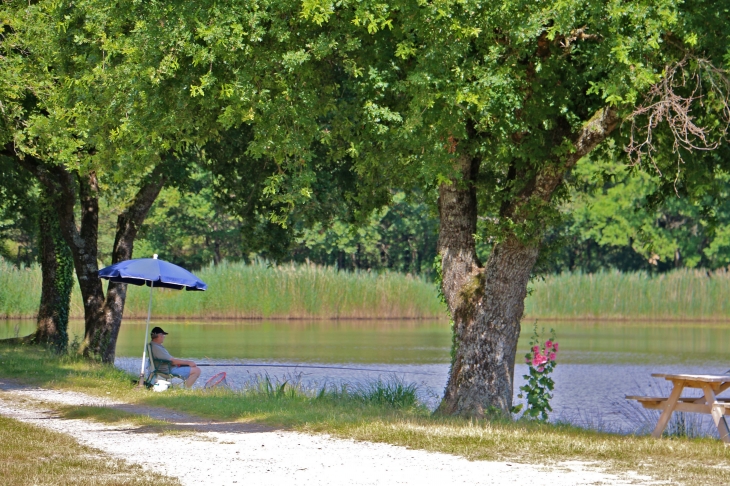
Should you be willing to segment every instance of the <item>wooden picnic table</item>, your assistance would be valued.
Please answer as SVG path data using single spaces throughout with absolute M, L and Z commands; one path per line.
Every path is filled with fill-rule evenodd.
M 644 408 L 651 409 L 663 410 L 652 434 L 655 438 L 661 437 L 674 411 L 710 414 L 718 430 L 720 437 L 726 444 L 730 444 L 730 430 L 724 416 L 730 414 L 730 399 L 716 397 L 730 387 L 730 375 L 703 375 L 654 373 L 652 377 L 662 378 L 672 382 L 673 387 L 669 397 L 625 396 L 628 399 L 637 400 Z M 685 388 L 703 390 L 703 397 L 680 397 Z

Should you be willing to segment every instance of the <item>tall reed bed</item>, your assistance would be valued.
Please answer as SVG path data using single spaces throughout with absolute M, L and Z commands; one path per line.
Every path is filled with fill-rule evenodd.
M 281 318 L 348 319 L 371 318 L 439 318 L 445 316 L 445 309 L 438 299 L 435 284 L 421 278 L 396 273 L 346 272 L 330 267 L 290 264 L 273 267 L 264 262 L 249 263 L 224 263 L 199 270 L 196 274 L 209 285 L 207 293 L 154 289 L 153 311 L 156 318 L 209 319 Z M 547 276 L 531 283 L 532 291 L 525 303 L 525 318 L 583 319 L 730 320 L 730 272 L 723 270 L 712 272 L 684 269 L 657 275 L 611 271 L 592 274 L 570 273 Z M 41 272 L 38 266 L 19 269 L 0 259 L 0 318 L 23 318 L 36 316 L 41 290 Z M 125 318 L 146 318 L 149 288 L 129 286 Z M 71 318 L 83 318 L 83 308 L 77 286 L 72 294 Z
M 30 267 L 19 268 L 0 258 L 0 319 L 9 318 L 35 318 L 37 314 L 41 296 L 42 276 L 40 266 L 35 264 Z M 72 318 L 83 318 L 83 306 L 77 281 L 75 280 L 71 298 L 71 305 L 70 314 Z
M 725 270 L 711 271 L 682 269 L 654 276 L 644 272 L 630 273 L 610 271 L 593 274 L 567 273 L 549 276 L 532 284 L 533 292 L 526 300 L 525 317 L 593 319 L 710 320 L 730 320 L 730 272 Z
M 434 285 L 427 280 L 393 272 L 378 273 L 338 271 L 334 268 L 311 265 L 293 265 L 271 266 L 264 262 L 250 263 L 224 263 L 194 272 L 209 285 L 207 292 L 190 292 L 161 289 L 153 289 L 153 312 L 156 318 L 218 319 L 269 318 L 383 318 L 438 318 L 445 315 Z M 0 259 L 0 318 L 16 318 L 36 316 L 41 290 L 41 268 L 17 269 Z M 129 285 L 124 315 L 127 318 L 146 318 L 150 288 Z M 77 286 L 72 294 L 71 318 L 83 318 L 83 308 Z
M 33 317 L 37 314 L 40 298 L 42 280 L 40 267 L 36 265 L 29 268 L 19 269 L 0 258 L 0 318 L 15 317 L 22 318 Z
M 241 263 L 226 263 L 205 268 L 195 273 L 209 285 L 207 292 L 183 292 L 163 290 L 154 292 L 154 311 L 156 316 L 214 318 L 429 318 L 444 316 L 444 309 L 438 300 L 435 285 L 423 279 L 395 273 L 345 272 L 329 267 L 290 264 L 272 267 L 262 261 L 248 265 Z M 129 287 L 125 316 L 146 316 L 149 290 Z

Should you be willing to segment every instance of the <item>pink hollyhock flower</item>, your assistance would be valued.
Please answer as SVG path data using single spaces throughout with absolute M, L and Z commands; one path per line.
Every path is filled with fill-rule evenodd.
M 552 361 L 554 361 L 556 357 L 556 354 L 553 352 L 551 352 L 549 356 L 549 359 Z
M 540 350 L 539 346 L 533 346 L 532 350 L 534 354 L 539 354 Z
M 539 372 L 543 372 L 544 371 L 544 367 L 542 366 L 541 365 L 538 369 Z
M 553 346 L 553 342 L 551 340 L 547 340 L 545 344 L 546 348 L 551 348 Z
M 528 357 L 527 358 L 526 356 L 525 361 L 528 365 L 531 361 L 532 360 Z
M 534 367 L 536 367 L 544 365 L 548 360 L 547 357 L 539 353 L 537 354 L 536 354 L 532 361 L 533 368 Z
M 557 342 L 555 343 L 554 344 L 554 351 L 557 352 L 558 352 L 558 350 L 559 346 Z

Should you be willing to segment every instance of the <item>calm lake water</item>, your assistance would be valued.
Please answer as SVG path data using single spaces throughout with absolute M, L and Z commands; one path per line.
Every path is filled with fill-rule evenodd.
M 256 365 L 245 367 L 220 366 L 203 368 L 200 383 L 219 371 L 227 371 L 229 385 L 239 386 L 261 374 L 283 381 L 295 376 L 307 386 L 315 387 L 344 382 L 355 384 L 370 380 L 398 378 L 419 384 L 421 399 L 432 407 L 436 405 L 445 385 L 449 366 L 450 330 L 445 322 L 402 321 L 250 321 L 202 323 L 153 321 L 170 333 L 165 344 L 172 355 L 209 363 Z M 664 381 L 651 378 L 650 373 L 671 372 L 722 374 L 730 368 L 730 360 L 726 352 L 730 337 L 730 325 L 710 323 L 550 323 L 543 324 L 546 330 L 554 328 L 561 347 L 554 376 L 556 383 L 552 419 L 563 419 L 583 425 L 614 430 L 629 431 L 638 428 L 642 420 L 654 420 L 652 416 L 644 417 L 623 399 L 626 394 L 668 393 Z M 144 338 L 144 322 L 126 321 L 121 329 L 117 351 L 117 366 L 138 373 Z M 0 338 L 31 333 L 35 322 L 27 321 L 0 321 Z M 527 350 L 533 325 L 525 323 L 519 345 L 518 363 Z M 527 371 L 526 365 L 517 364 L 515 393 Z M 71 326 L 71 335 L 82 335 L 83 323 L 75 320 Z

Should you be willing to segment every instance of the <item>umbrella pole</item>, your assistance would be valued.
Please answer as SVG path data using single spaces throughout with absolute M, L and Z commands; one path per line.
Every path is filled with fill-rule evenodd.
M 148 307 L 148 314 L 146 324 L 146 328 L 144 338 L 143 354 L 142 358 L 140 376 L 138 384 L 138 387 L 142 387 L 144 383 L 144 375 L 145 371 L 146 357 L 147 341 L 146 341 L 149 330 L 150 319 L 151 317 L 152 295 L 154 281 L 150 281 L 150 295 Z

